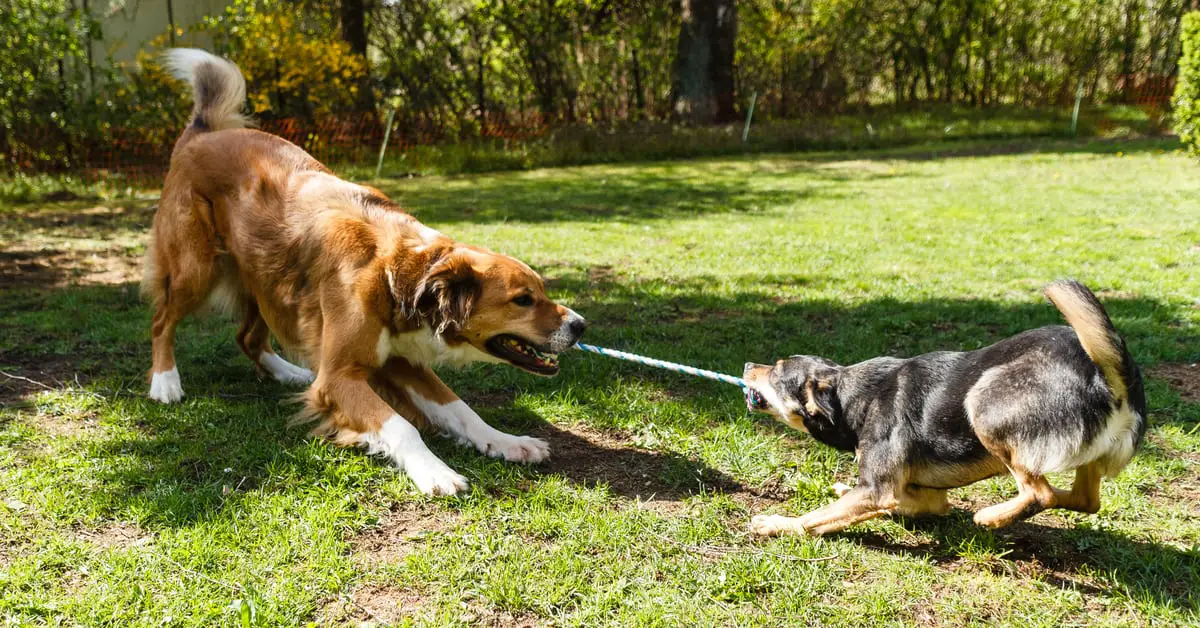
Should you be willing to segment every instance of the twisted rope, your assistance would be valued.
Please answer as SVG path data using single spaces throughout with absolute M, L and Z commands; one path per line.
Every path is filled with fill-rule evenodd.
M 748 386 L 743 379 L 737 377 L 680 364 L 646 357 L 621 351 L 586 344 L 578 343 L 575 348 L 585 351 L 655 367 L 731 384 L 736 385 L 744 389 Z

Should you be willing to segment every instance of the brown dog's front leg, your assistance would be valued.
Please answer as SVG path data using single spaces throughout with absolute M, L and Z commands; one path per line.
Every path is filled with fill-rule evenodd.
M 472 446 L 484 454 L 515 462 L 538 463 L 549 457 L 550 451 L 548 443 L 540 439 L 507 434 L 492 427 L 485 422 L 426 366 L 416 366 L 402 358 L 391 358 L 376 375 L 376 381 L 404 394 L 435 426 L 453 436 L 461 443 Z
M 879 491 L 860 486 L 850 490 L 835 502 L 798 518 L 775 515 L 758 515 L 753 518 L 751 524 L 751 532 L 761 536 L 774 536 L 782 534 L 808 534 L 817 536 L 839 531 L 853 524 L 879 516 L 893 513 L 898 503 L 892 491 L 881 495 Z
M 307 394 L 311 410 L 326 415 L 326 421 L 317 431 L 335 434 L 335 441 L 345 445 L 356 445 L 366 448 L 370 454 L 387 457 L 393 464 L 405 472 L 421 492 L 430 495 L 453 495 L 468 488 L 467 480 L 449 467 L 428 449 L 413 423 L 407 418 L 397 413 L 375 393 L 361 373 L 361 369 L 341 370 L 322 367 L 317 380 Z

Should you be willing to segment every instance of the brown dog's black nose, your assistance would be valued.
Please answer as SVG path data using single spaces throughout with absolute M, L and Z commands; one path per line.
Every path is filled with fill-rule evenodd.
M 577 339 L 585 331 L 588 325 L 587 321 L 581 317 L 573 320 L 569 323 L 569 330 Z

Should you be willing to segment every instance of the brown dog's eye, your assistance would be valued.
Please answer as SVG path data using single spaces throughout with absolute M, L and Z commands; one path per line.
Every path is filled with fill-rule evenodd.
M 524 294 L 513 299 L 512 302 L 514 304 L 521 307 L 528 307 L 533 305 L 534 301 L 532 296 L 528 294 Z

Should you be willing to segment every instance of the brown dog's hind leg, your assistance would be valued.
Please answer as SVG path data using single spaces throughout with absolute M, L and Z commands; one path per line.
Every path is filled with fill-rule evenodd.
M 147 256 L 144 287 L 153 298 L 155 310 L 152 319 L 152 366 L 150 374 L 150 397 L 163 403 L 172 403 L 182 399 L 183 393 L 174 353 L 176 328 L 183 319 L 201 306 L 210 292 L 213 278 L 213 262 L 215 254 L 210 241 L 194 242 L 182 245 L 169 239 L 173 232 L 169 229 L 159 228 L 160 215 L 155 216 L 155 242 Z M 169 211 L 164 206 L 159 212 Z
M 258 305 L 253 298 L 246 298 L 243 322 L 236 337 L 238 346 L 256 365 L 260 370 L 282 383 L 304 385 L 311 383 L 314 379 L 314 374 L 308 369 L 292 364 L 274 352 L 271 346 L 269 327 L 261 315 Z
M 245 299 L 243 321 L 236 335 L 236 342 L 241 351 L 255 363 L 257 367 L 262 368 L 259 359 L 263 352 L 270 351 L 269 328 L 260 313 L 257 303 L 252 299 Z

